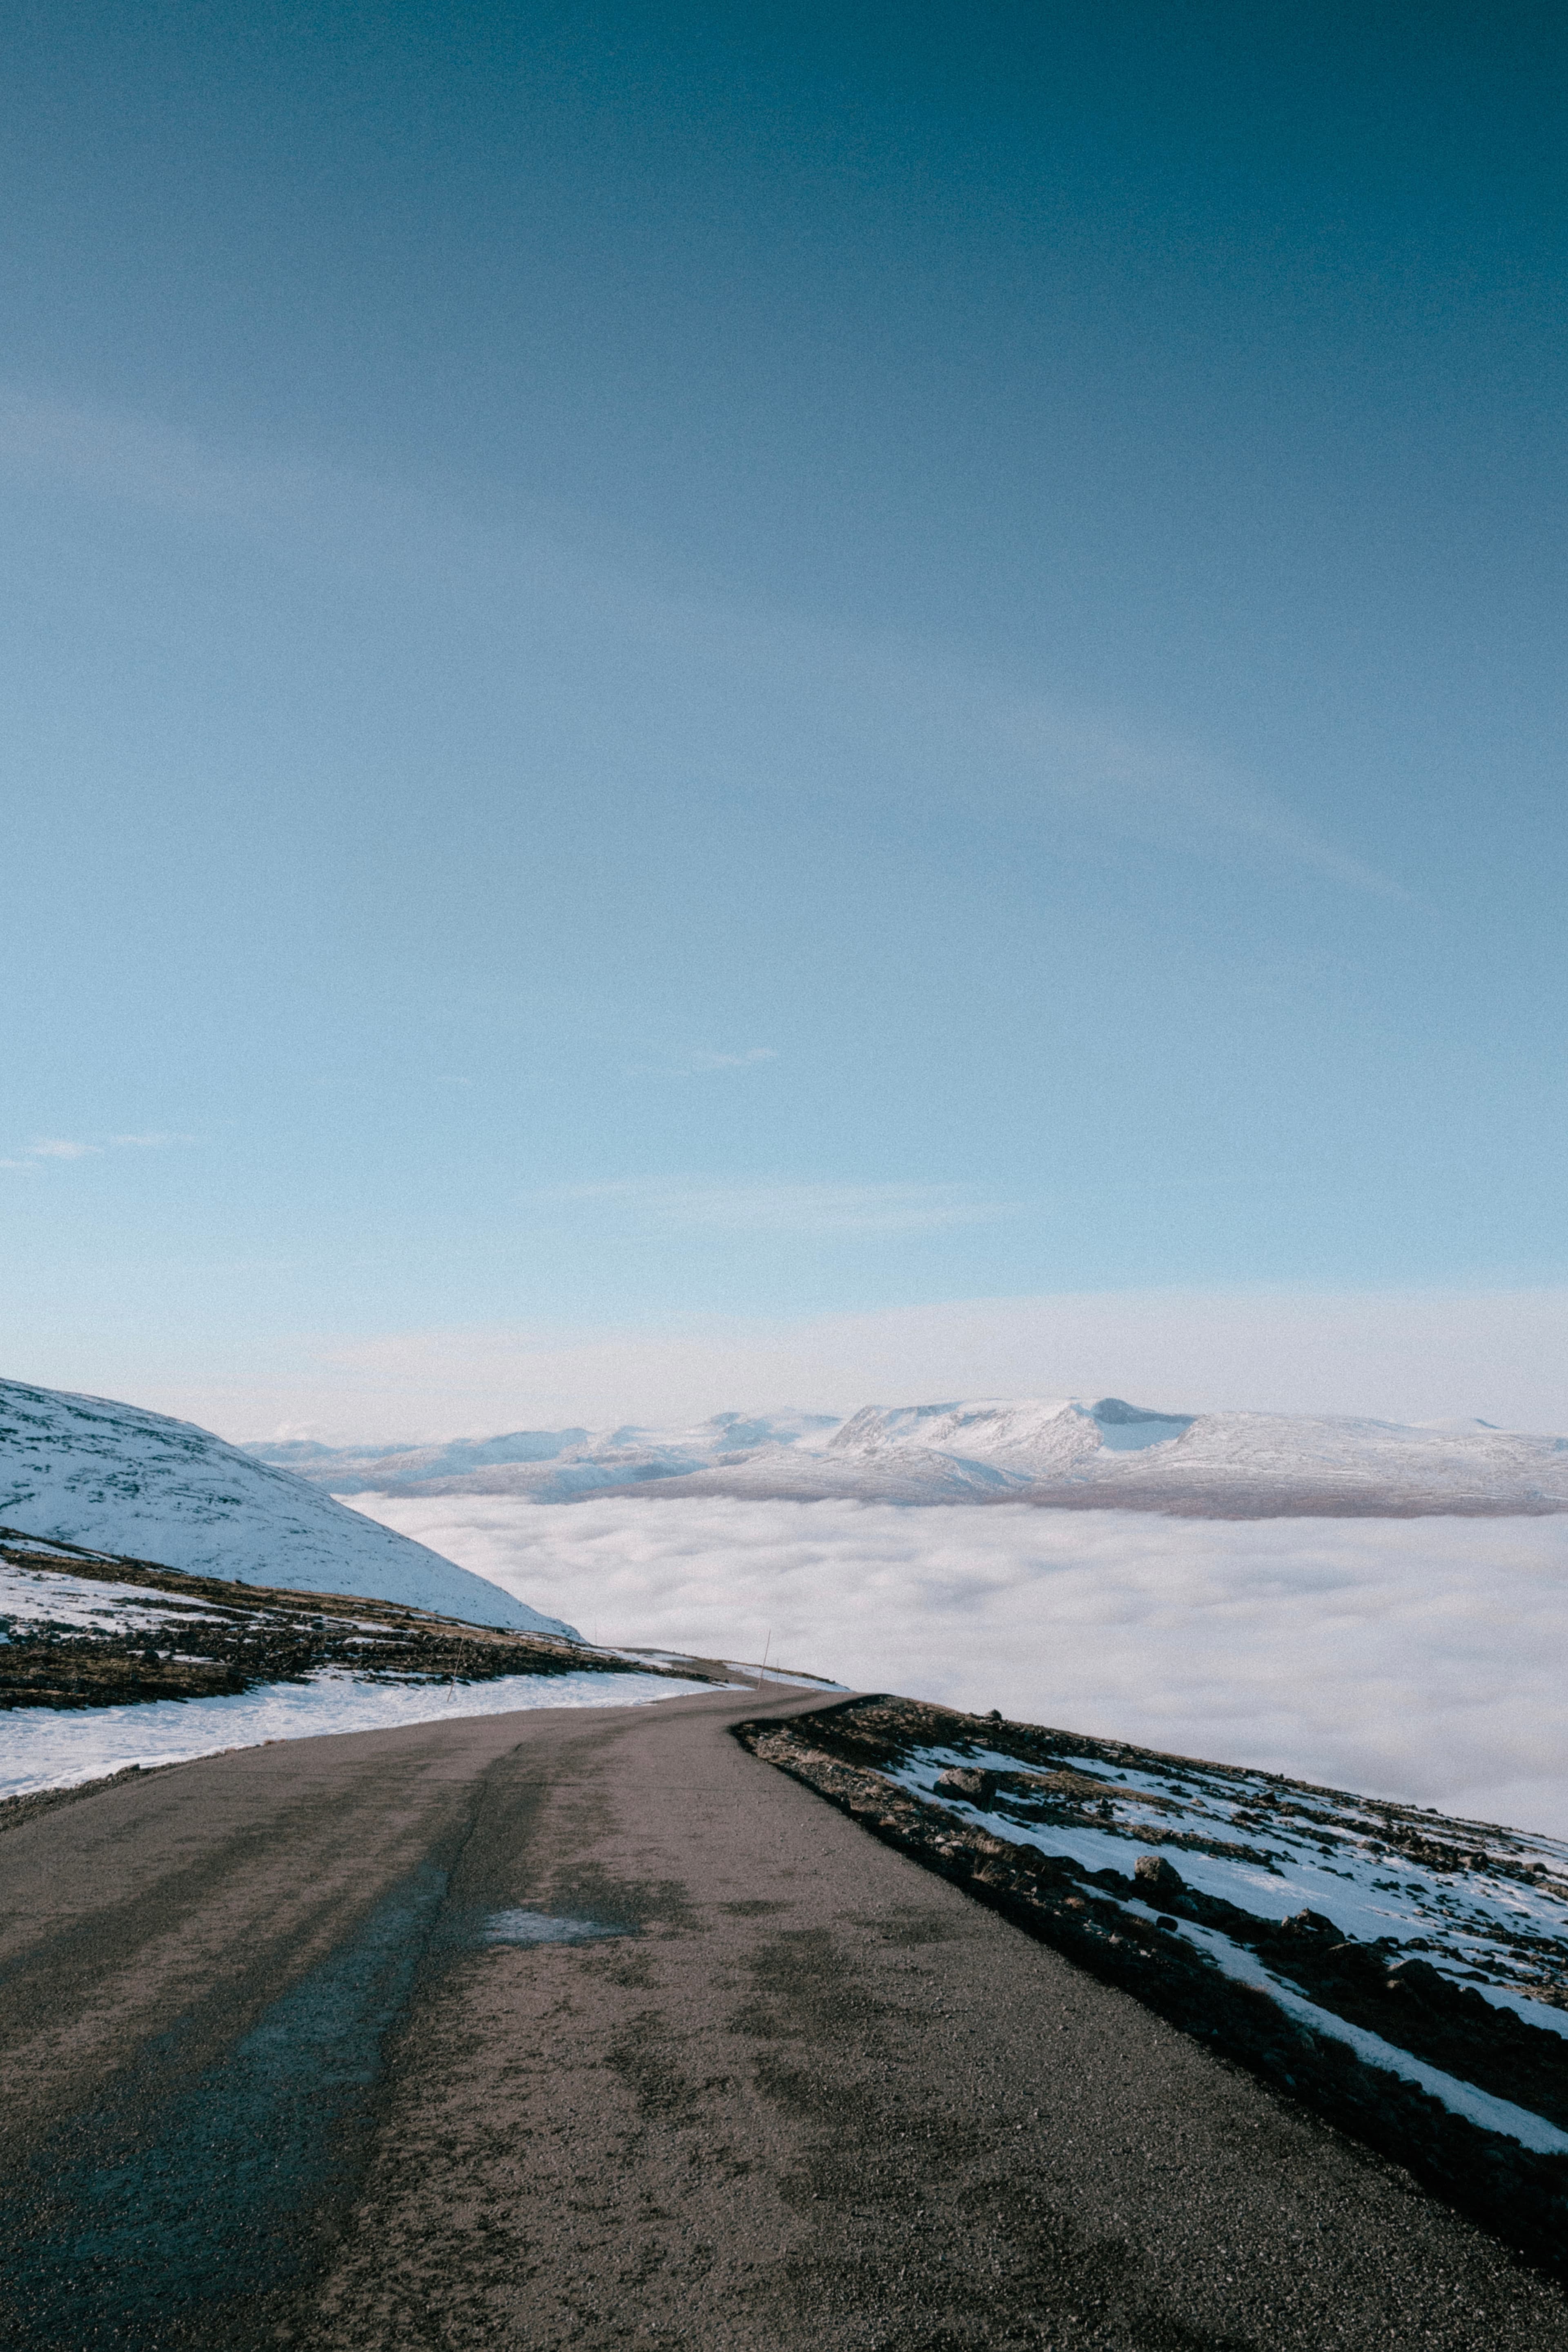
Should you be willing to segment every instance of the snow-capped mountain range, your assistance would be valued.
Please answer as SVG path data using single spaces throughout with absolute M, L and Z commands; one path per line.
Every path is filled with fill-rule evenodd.
M 363 1596 L 401 1602 L 476 1623 L 575 1636 L 573 1629 L 531 1609 L 500 1588 L 333 1499 L 330 1493 L 195 1426 L 111 1401 L 0 1381 L 0 1525 L 45 1539 L 133 1556 L 188 1573 L 292 1590 Z
M 1214 1517 L 1568 1511 L 1568 1438 L 1508 1432 L 1479 1422 L 1415 1428 L 1363 1418 L 1239 1412 L 1192 1413 L 1142 1407 L 1107 1398 L 971 1402 L 862 1409 L 851 1415 L 723 1412 L 692 1428 L 533 1431 L 421 1447 L 333 1448 L 306 1441 L 247 1447 L 254 1458 L 339 1494 L 506 1494 L 554 1504 L 620 1489 L 662 1497 L 705 1495 L 773 1499 L 850 1498 L 907 1505 L 1022 1501 L 1060 1507 L 1136 1508 Z

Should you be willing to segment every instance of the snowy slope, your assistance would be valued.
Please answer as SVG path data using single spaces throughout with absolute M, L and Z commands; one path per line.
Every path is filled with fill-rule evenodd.
M 461 1440 L 415 1447 L 383 1445 L 365 1448 L 334 1448 L 311 1441 L 289 1441 L 244 1448 L 259 1459 L 317 1483 L 328 1483 L 337 1494 L 397 1490 L 411 1485 L 498 1469 L 552 1463 L 593 1443 L 590 1433 L 582 1427 L 552 1432 L 522 1431 L 484 1440 Z
M 1109 1399 L 988 1401 L 863 1409 L 841 1423 L 834 1415 L 724 1413 L 689 1429 L 536 1432 L 437 1447 L 368 1450 L 279 1446 L 248 1449 L 336 1492 L 419 1495 L 506 1494 L 553 1504 L 623 1487 L 661 1497 L 709 1495 L 743 1498 L 944 1504 L 1021 1500 L 1066 1507 L 1141 1508 L 1220 1517 L 1568 1510 L 1568 1439 L 1496 1430 L 1482 1423 L 1423 1429 L 1350 1417 L 1161 1412 Z
M 628 1424 L 607 1432 L 518 1432 L 503 1437 L 425 1447 L 360 1449 L 299 1444 L 256 1445 L 246 1450 L 342 1494 L 509 1494 L 553 1503 L 626 1486 L 673 1493 L 862 1497 L 909 1501 L 982 1499 L 1008 1493 L 1072 1465 L 1101 1445 L 1107 1434 L 1089 1409 L 1056 1401 L 866 1409 L 844 1422 L 833 1414 L 725 1412 L 700 1424 L 666 1431 Z M 1187 1425 L 1163 1420 L 1154 1425 L 1161 1435 Z
M 823 1467 L 841 1475 L 927 1489 L 933 1501 L 989 1490 L 1041 1502 L 1206 1511 L 1534 1509 L 1568 1507 L 1568 1441 L 1497 1431 L 1479 1423 L 1458 1427 L 1412 1428 L 1364 1419 L 1237 1412 L 1183 1415 L 1152 1412 L 1112 1398 L 1089 1405 L 1071 1401 L 862 1411 L 841 1427 L 824 1451 Z
M 1102 1467 L 1105 1460 L 1155 1444 L 1167 1444 L 1184 1434 L 1193 1417 L 1159 1414 L 1109 1399 L 1090 1407 L 1071 1400 L 992 1402 L 905 1408 L 863 1408 L 837 1432 L 826 1451 L 835 1463 L 950 1486 L 960 1481 L 1009 1495 L 1063 1479 L 1079 1480 Z
M 1111 1432 L 1111 1444 L 1087 1465 L 1089 1478 L 1108 1502 L 1167 1508 L 1337 1511 L 1568 1509 L 1568 1439 L 1501 1431 L 1479 1422 L 1443 1427 L 1409 1427 L 1363 1418 L 1233 1412 L 1198 1415 L 1164 1441 L 1123 1453 L 1116 1441 L 1137 1431 Z
M 727 1473 L 762 1453 L 769 1458 L 822 1443 L 839 1424 L 839 1415 L 775 1412 L 759 1416 L 725 1412 L 700 1424 L 660 1430 L 628 1424 L 596 1433 L 579 1429 L 516 1432 L 492 1438 L 420 1446 L 332 1447 L 304 1442 L 252 1444 L 244 1451 L 339 1494 L 511 1494 L 555 1503 L 586 1494 L 689 1476 L 713 1468 Z
M 192 1573 L 305 1591 L 363 1595 L 395 1601 L 484 1624 L 571 1633 L 570 1630 L 423 1546 L 335 1502 L 328 1492 L 189 1424 L 114 1402 L 0 1381 L 0 1523 L 28 1534 L 134 1556 Z

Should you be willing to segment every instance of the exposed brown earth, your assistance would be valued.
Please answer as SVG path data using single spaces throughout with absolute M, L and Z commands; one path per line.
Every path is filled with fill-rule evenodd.
M 693 1660 L 675 1668 L 597 1652 L 554 1636 L 481 1627 L 380 1600 L 265 1587 L 189 1575 L 153 1562 L 58 1545 L 41 1546 L 0 1528 L 0 1559 L 47 1580 L 64 1571 L 97 1583 L 132 1588 L 157 1621 L 125 1631 L 98 1631 L 67 1623 L 16 1626 L 0 1650 L 0 1709 L 38 1706 L 64 1709 L 235 1694 L 268 1682 L 299 1681 L 326 1667 L 417 1682 L 473 1682 L 511 1675 L 598 1672 L 654 1673 L 723 1682 L 727 1672 L 717 1661 Z M 171 1605 L 157 1612 L 157 1596 L 167 1595 Z

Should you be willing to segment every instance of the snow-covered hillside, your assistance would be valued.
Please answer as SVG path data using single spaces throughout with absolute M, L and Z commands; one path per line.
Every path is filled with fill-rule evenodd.
M 130 1555 L 191 1573 L 296 1590 L 374 1596 L 489 1625 L 573 1634 L 567 1628 L 435 1552 L 334 1501 L 322 1488 L 258 1459 L 197 1427 L 111 1401 L 0 1381 L 0 1524 L 33 1536 Z
M 715 1469 L 725 1472 L 761 1457 L 791 1456 L 803 1448 L 802 1459 L 813 1459 L 841 1422 L 839 1414 L 724 1412 L 700 1424 L 661 1430 L 629 1424 L 595 1433 L 576 1427 L 557 1431 L 522 1431 L 491 1438 L 416 1446 L 332 1447 L 304 1441 L 251 1444 L 243 1450 L 342 1496 L 367 1493 L 487 1493 L 524 1495 L 552 1503 L 621 1486 L 640 1486 Z
M 1407 1427 L 1364 1419 L 1242 1412 L 1177 1414 L 1143 1409 L 1110 1397 L 1091 1405 L 1074 1401 L 1005 1402 L 905 1409 L 867 1408 L 842 1425 L 824 1449 L 817 1475 L 846 1482 L 821 1489 L 904 1500 L 1022 1496 L 1041 1503 L 1190 1511 L 1203 1514 L 1568 1508 L 1568 1440 L 1496 1431 L 1479 1423 L 1441 1429 Z M 742 1475 L 763 1481 L 771 1465 L 753 1457 Z
M 1140 1508 L 1217 1517 L 1568 1510 L 1568 1439 L 1501 1431 L 1482 1423 L 1414 1428 L 1361 1418 L 1237 1412 L 1196 1414 L 1149 1409 L 1108 1397 L 1094 1403 L 1057 1399 L 865 1408 L 851 1416 L 724 1413 L 690 1429 L 538 1432 L 419 1449 L 256 1446 L 255 1455 L 338 1492 L 419 1495 L 506 1494 L 552 1503 L 622 1487 L 670 1498 L 686 1496 L 954 1504 L 1022 1499 L 1063 1507 Z

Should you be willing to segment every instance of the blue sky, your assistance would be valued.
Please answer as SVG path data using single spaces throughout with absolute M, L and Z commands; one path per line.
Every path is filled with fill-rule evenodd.
M 1563 27 L 1554 10 L 1140 5 L 847 8 L 42 5 L 4 32 L 0 394 L 7 1009 L 0 1168 L 8 1370 L 272 1423 L 310 1354 L 446 1331 L 671 1329 L 700 1318 L 782 1321 L 1070 1294 L 1538 1292 L 1563 1285 Z M 215 1402 L 262 1360 L 277 1368 L 265 1408 Z M 438 1374 L 399 1424 L 443 1424 Z

